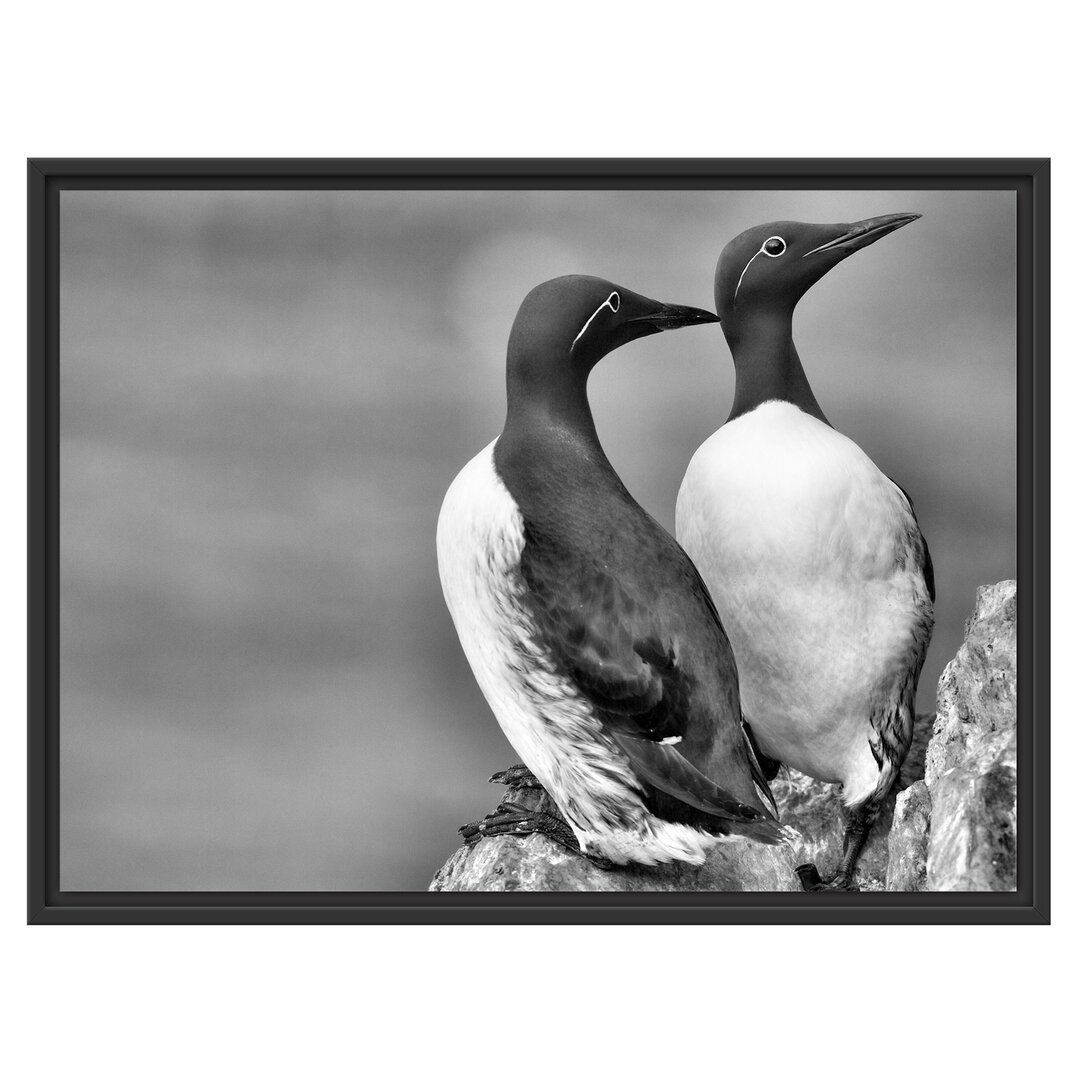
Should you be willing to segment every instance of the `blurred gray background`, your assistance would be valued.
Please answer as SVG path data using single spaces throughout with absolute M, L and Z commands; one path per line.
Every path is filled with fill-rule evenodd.
M 515 760 L 468 671 L 440 595 L 433 538 L 441 497 L 456 471 L 502 428 L 505 339 L 520 299 L 538 281 L 569 272 L 591 273 L 663 300 L 712 308 L 712 274 L 719 249 L 743 228 L 778 218 L 840 223 L 889 212 L 920 210 L 926 217 L 844 262 L 811 290 L 796 312 L 795 340 L 823 411 L 911 494 L 937 568 L 937 628 L 920 689 L 920 708 L 932 709 L 936 679 L 958 646 L 977 585 L 1015 575 L 1015 207 L 1012 193 L 880 192 L 65 192 L 61 198 L 61 887 L 66 890 L 420 890 L 457 843 L 456 826 L 490 811 L 499 797 L 485 778 Z M 670 530 L 679 481 L 692 452 L 727 416 L 733 388 L 731 361 L 719 326 L 649 337 L 606 358 L 590 385 L 600 438 L 632 493 Z

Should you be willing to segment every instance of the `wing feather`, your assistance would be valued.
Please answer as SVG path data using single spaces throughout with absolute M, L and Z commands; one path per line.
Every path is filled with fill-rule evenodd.
M 688 720 L 694 707 L 695 679 L 680 665 L 678 637 L 665 626 L 651 603 L 641 602 L 604 567 L 574 559 L 570 553 L 527 533 L 521 568 L 529 590 L 530 605 L 545 645 L 582 694 L 593 704 L 596 715 L 627 757 L 640 780 L 711 816 L 742 822 L 766 820 L 756 808 L 748 807 L 703 774 L 675 748 L 687 731 Z M 775 807 L 767 782 L 750 744 L 736 734 L 735 753 L 745 753 L 749 770 L 764 799 Z M 687 558 L 692 577 L 721 631 L 719 620 L 706 588 Z
M 920 568 L 932 604 L 936 601 L 936 590 L 933 564 L 927 542 L 920 530 L 911 497 L 903 487 L 889 476 L 889 479 L 900 492 L 907 502 L 921 544 L 920 563 Z

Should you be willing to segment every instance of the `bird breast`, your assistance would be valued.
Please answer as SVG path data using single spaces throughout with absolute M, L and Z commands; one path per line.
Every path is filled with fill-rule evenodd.
M 911 660 L 912 630 L 927 599 L 918 566 L 919 534 L 905 497 L 854 442 L 789 403 L 769 402 L 723 426 L 696 452 L 684 479 L 677 503 L 677 535 L 709 586 L 737 658 L 743 708 L 768 754 L 823 779 L 836 780 L 852 744 L 863 747 L 872 703 Z

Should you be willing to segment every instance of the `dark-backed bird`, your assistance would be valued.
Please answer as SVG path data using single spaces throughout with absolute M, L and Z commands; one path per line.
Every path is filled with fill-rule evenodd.
M 587 379 L 596 362 L 619 346 L 659 331 L 719 321 L 710 312 L 655 301 L 596 277 L 566 276 L 544 283 L 528 293 L 513 323 L 507 351 L 507 415 L 502 434 L 464 467 L 446 493 L 438 524 L 438 561 L 445 599 L 476 679 L 509 742 L 556 803 L 582 852 L 616 863 L 702 862 L 712 845 L 732 834 L 776 844 L 786 834 L 767 810 L 768 787 L 741 725 L 736 671 L 728 642 L 707 591 L 687 554 L 630 496 L 600 445 L 587 396 Z M 514 809 L 487 819 L 485 833 L 550 831 L 550 823 Z
M 805 888 L 856 890 L 855 867 L 869 831 L 910 747 L 916 687 L 933 627 L 934 579 L 928 549 L 906 492 L 882 472 L 859 446 L 830 425 L 814 396 L 792 339 L 792 312 L 805 291 L 841 260 L 921 216 L 910 212 L 833 225 L 775 222 L 744 231 L 723 249 L 715 276 L 715 302 L 737 371 L 734 401 L 728 420 L 698 449 L 689 465 L 678 496 L 675 533 L 705 579 L 728 632 L 738 664 L 744 718 L 773 778 L 780 762 L 819 780 L 843 785 L 844 822 L 843 853 L 837 872 L 823 884 L 814 867 L 800 868 Z

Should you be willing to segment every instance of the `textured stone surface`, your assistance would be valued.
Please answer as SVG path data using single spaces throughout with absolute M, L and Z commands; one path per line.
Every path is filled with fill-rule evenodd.
M 677 864 L 654 867 L 624 867 L 604 869 L 543 835 L 534 834 L 523 837 L 508 835 L 489 837 L 455 851 L 431 881 L 430 891 L 704 891 L 732 892 L 749 891 L 799 891 L 799 883 L 794 873 L 795 859 L 790 846 L 767 846 L 743 839 L 734 839 L 720 844 L 701 867 Z M 548 796 L 527 790 L 510 792 L 503 802 L 533 808 L 542 804 Z
M 780 813 L 781 821 L 797 830 L 802 838 L 795 846 L 796 862 L 813 862 L 824 878 L 830 877 L 839 863 L 842 852 L 842 792 L 840 786 L 822 783 L 793 770 L 783 769 L 771 785 Z M 885 890 L 889 855 L 888 841 L 897 793 L 922 777 L 927 744 L 935 719 L 934 714 L 921 714 L 916 719 L 911 748 L 903 766 L 897 787 L 886 799 L 858 864 L 857 881 L 863 891 Z
M 916 892 L 926 888 L 927 863 L 927 850 L 931 805 L 929 789 L 921 779 L 897 795 L 887 846 L 886 889 L 890 891 Z
M 1016 887 L 1016 768 L 998 761 L 981 773 L 957 767 L 945 773 L 933 788 L 933 805 L 927 854 L 926 891 L 1014 891 Z
M 978 589 L 975 612 L 965 626 L 965 640 L 955 658 L 947 665 L 938 684 L 938 714 L 926 759 L 926 779 L 931 786 L 949 769 L 957 767 L 978 771 L 989 769 L 1015 739 L 1016 719 L 1016 586 L 1013 580 Z M 1015 767 L 1015 749 L 1012 762 Z
M 978 589 L 975 611 L 965 627 L 965 641 L 938 681 L 938 714 L 926 753 L 925 792 L 906 794 L 898 804 L 889 841 L 888 888 L 894 891 L 1007 891 L 1016 889 L 1016 588 L 1013 580 Z

